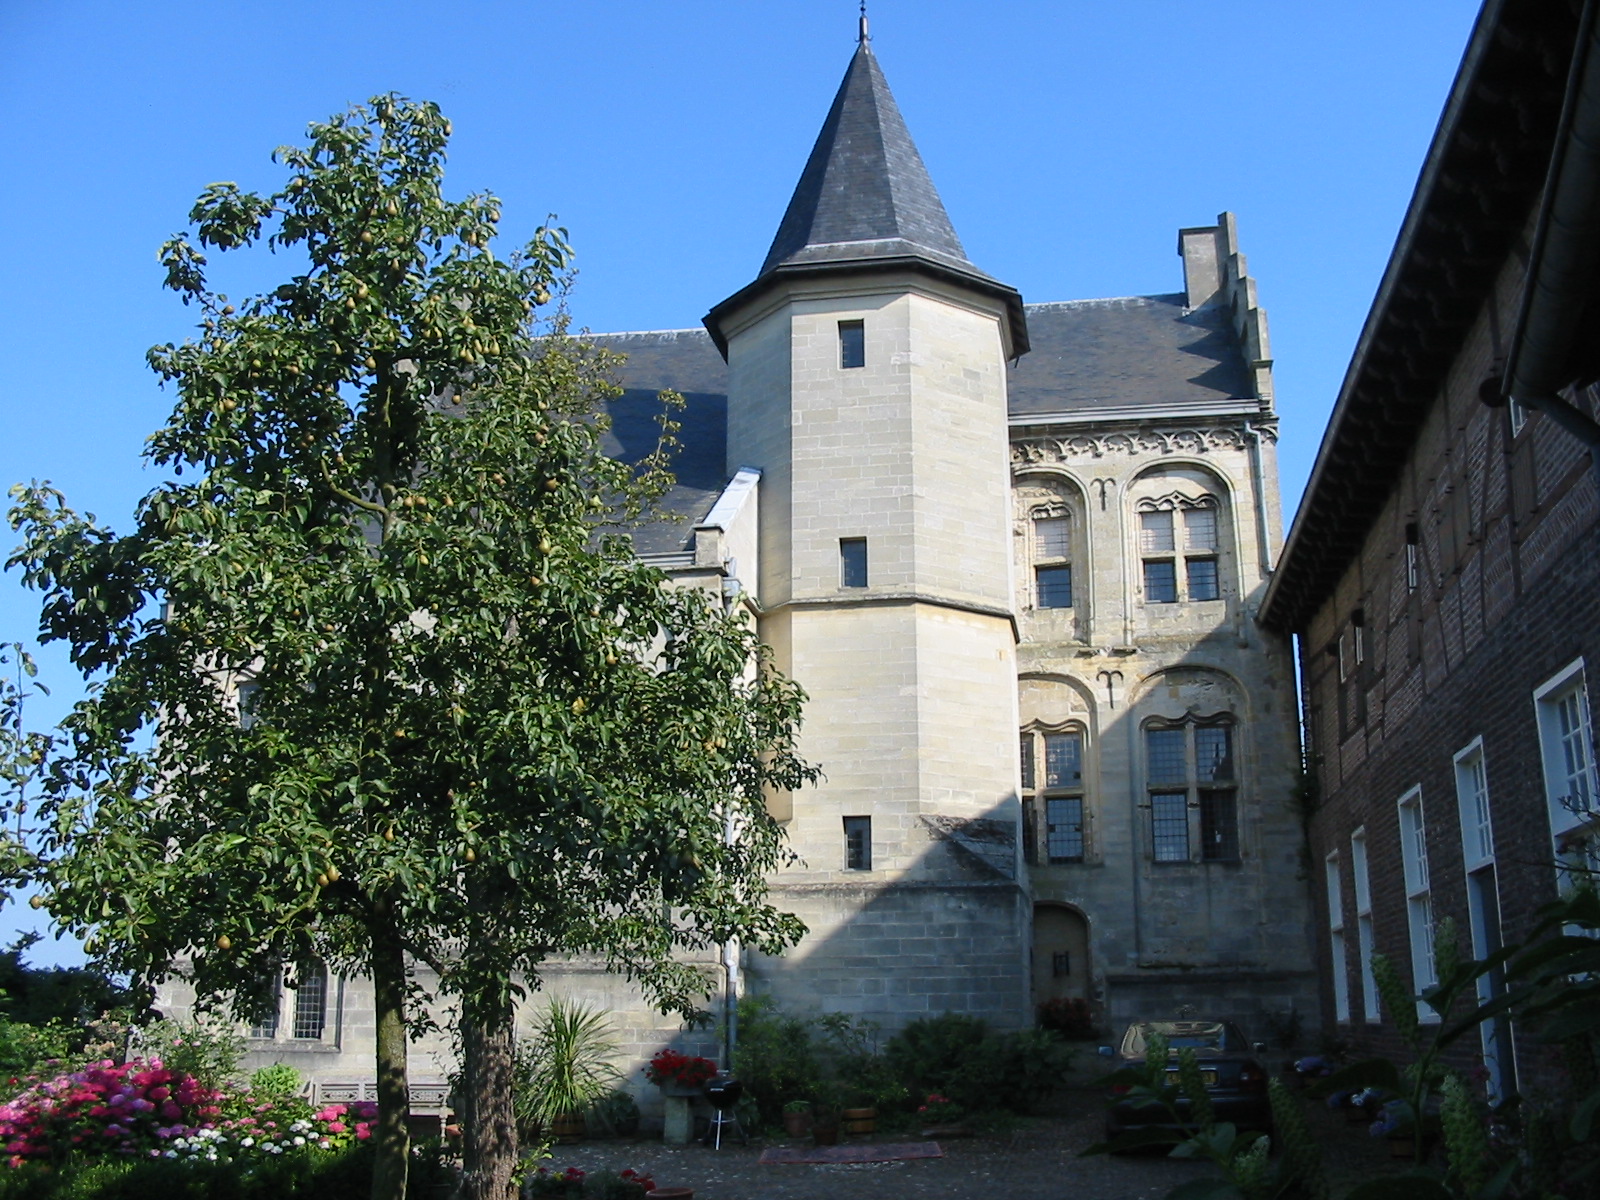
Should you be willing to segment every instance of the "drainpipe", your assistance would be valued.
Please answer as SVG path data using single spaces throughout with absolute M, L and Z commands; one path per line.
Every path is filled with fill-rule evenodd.
M 1251 443 L 1251 470 L 1254 493 L 1254 519 L 1256 524 L 1260 574 L 1263 578 L 1271 574 L 1274 568 L 1269 537 L 1262 458 L 1262 434 L 1250 421 L 1244 421 L 1242 430 Z

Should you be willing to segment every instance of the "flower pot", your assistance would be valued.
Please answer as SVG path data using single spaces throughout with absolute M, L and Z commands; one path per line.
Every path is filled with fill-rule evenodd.
M 693 1200 L 693 1190 L 686 1187 L 659 1187 L 646 1192 L 646 1200 Z
M 801 1138 L 811 1132 L 813 1119 L 810 1110 L 786 1111 L 782 1114 L 785 1131 L 790 1138 Z
M 847 1135 L 870 1135 L 876 1133 L 876 1111 L 873 1107 L 844 1109 L 841 1114 L 843 1132 Z
M 664 1081 L 658 1085 L 664 1095 L 668 1097 L 679 1098 L 699 1098 L 703 1093 L 703 1085 L 688 1085 L 674 1081 Z
M 551 1126 L 551 1133 L 557 1143 L 564 1144 L 571 1144 L 582 1140 L 586 1133 L 586 1122 L 584 1116 L 580 1114 L 566 1114 L 555 1119 Z
M 837 1114 L 818 1114 L 813 1117 L 812 1136 L 815 1144 L 821 1146 L 830 1146 L 838 1143 L 840 1131 L 839 1118 Z

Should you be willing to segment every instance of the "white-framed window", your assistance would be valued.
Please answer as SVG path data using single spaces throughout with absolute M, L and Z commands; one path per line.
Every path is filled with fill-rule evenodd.
M 1041 841 L 1033 824 L 1043 817 L 1045 862 L 1055 865 L 1083 863 L 1086 859 L 1089 847 L 1084 770 L 1084 731 L 1077 727 L 1061 730 L 1028 731 L 1021 734 L 1022 781 L 1025 818 L 1030 826 L 1025 832 L 1025 847 L 1031 847 L 1034 856 Z
M 1596 880 L 1600 867 L 1600 789 L 1597 784 L 1591 715 L 1587 693 L 1584 661 L 1579 657 L 1535 690 L 1534 697 L 1549 821 L 1563 889 L 1583 879 Z
M 1453 756 L 1473 958 L 1483 960 L 1502 948 L 1502 939 L 1491 807 L 1482 737 L 1476 738 Z M 1509 1021 L 1503 1016 L 1479 1024 L 1482 1059 L 1487 1073 L 1486 1086 L 1490 1102 L 1496 1104 L 1515 1092 L 1515 1061 Z M 1481 975 L 1475 983 L 1478 1003 L 1487 1004 L 1505 991 L 1504 973 L 1498 970 Z
M 1325 878 L 1327 899 L 1330 952 L 1330 977 L 1332 984 L 1336 1019 L 1339 1023 L 1348 1024 L 1350 1020 L 1350 996 L 1346 960 L 1339 852 L 1333 851 L 1325 857 Z
M 1240 858 L 1237 806 L 1238 782 L 1234 747 L 1235 727 L 1231 717 L 1226 715 L 1203 722 L 1189 721 L 1174 725 L 1154 724 L 1145 728 L 1147 792 L 1151 815 L 1152 857 L 1156 863 L 1193 861 L 1192 845 L 1198 845 L 1200 861 L 1234 862 Z
M 1407 593 L 1414 593 L 1419 585 L 1420 577 L 1419 526 L 1415 523 L 1408 523 L 1405 527 L 1405 562 Z
M 1414 991 L 1419 995 L 1438 981 L 1433 944 L 1434 929 L 1424 815 L 1420 787 L 1414 787 L 1398 800 L 1399 827 Z M 1437 1022 L 1439 1016 L 1419 999 L 1417 1003 L 1419 1021 Z
M 287 1040 L 303 1042 L 322 1042 L 326 1040 L 332 1023 L 330 977 L 325 964 L 314 959 L 285 968 L 275 968 L 264 982 L 259 1013 L 247 1030 L 247 1037 L 258 1040 Z
M 1351 852 L 1357 932 L 1357 949 L 1364 1021 L 1376 1024 L 1381 1018 L 1378 990 L 1372 968 L 1372 958 L 1374 951 L 1374 933 L 1366 833 L 1364 826 L 1351 834 Z

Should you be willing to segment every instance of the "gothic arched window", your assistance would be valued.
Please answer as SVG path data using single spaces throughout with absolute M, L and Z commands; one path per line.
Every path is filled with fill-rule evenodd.
M 1074 725 L 1058 730 L 1033 730 L 1022 732 L 1020 744 L 1024 819 L 1024 850 L 1029 862 L 1039 861 L 1039 846 L 1043 845 L 1043 861 L 1053 865 L 1085 862 L 1088 846 L 1085 776 L 1085 740 L 1083 728 Z

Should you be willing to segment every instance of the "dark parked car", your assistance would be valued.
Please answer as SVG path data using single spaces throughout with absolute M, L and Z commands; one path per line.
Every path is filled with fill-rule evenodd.
M 1118 1049 L 1102 1046 L 1099 1054 L 1113 1060 L 1118 1069 L 1145 1065 L 1147 1038 L 1157 1031 L 1166 1037 L 1170 1053 L 1165 1076 L 1169 1085 L 1177 1086 L 1178 1051 L 1186 1047 L 1194 1050 L 1216 1121 L 1232 1123 L 1242 1131 L 1273 1132 L 1268 1090 L 1268 1076 L 1237 1026 L 1226 1022 L 1187 1020 L 1137 1022 L 1129 1026 Z M 1106 1130 L 1107 1140 L 1130 1130 L 1146 1128 L 1190 1129 L 1186 1121 L 1176 1121 L 1164 1105 L 1138 1105 L 1125 1098 L 1134 1084 L 1114 1076 L 1109 1085 Z M 1191 1106 L 1185 1097 L 1175 1103 L 1180 1117 L 1186 1117 Z

